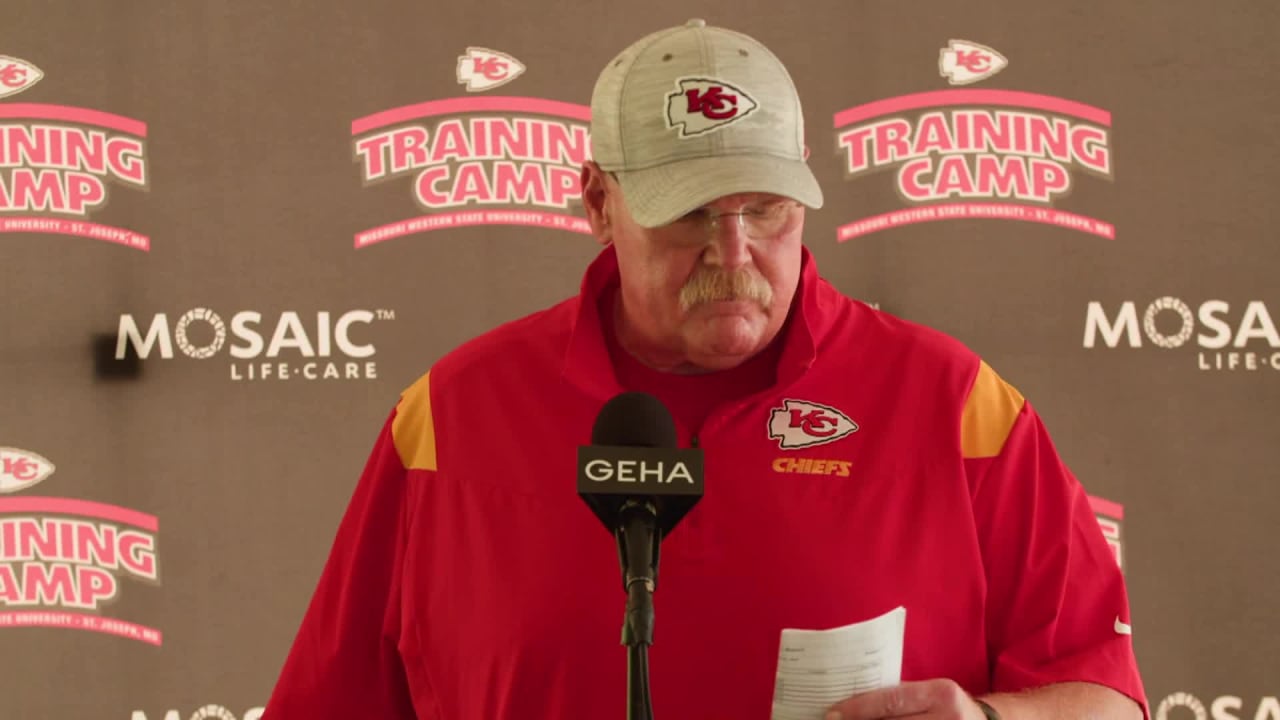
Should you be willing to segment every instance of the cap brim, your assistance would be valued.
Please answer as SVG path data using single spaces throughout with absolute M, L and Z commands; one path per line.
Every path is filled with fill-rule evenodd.
M 765 155 L 733 155 L 682 160 L 639 170 L 616 172 L 618 180 L 631 215 L 640 226 L 650 228 L 667 224 L 687 213 L 720 197 L 733 194 L 754 192 L 775 194 L 793 199 L 811 208 L 822 208 L 824 194 L 806 162 Z

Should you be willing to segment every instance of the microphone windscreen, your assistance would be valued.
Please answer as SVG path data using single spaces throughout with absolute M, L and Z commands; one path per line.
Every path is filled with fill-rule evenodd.
M 592 433 L 592 444 L 599 445 L 660 448 L 676 448 L 677 436 L 674 421 L 668 409 L 653 395 L 640 392 L 627 392 L 618 395 L 607 402 L 597 416 Z

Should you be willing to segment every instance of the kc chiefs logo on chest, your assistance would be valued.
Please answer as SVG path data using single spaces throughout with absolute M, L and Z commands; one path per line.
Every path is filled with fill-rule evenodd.
M 801 400 L 785 399 L 782 408 L 772 408 L 768 425 L 769 438 L 778 440 L 780 447 L 786 449 L 805 448 L 832 442 L 857 431 L 859 426 L 841 411 L 826 405 Z
M 678 129 L 680 138 L 693 137 L 723 128 L 746 117 L 759 107 L 755 99 L 747 92 L 741 88 L 718 79 L 682 77 L 677 80 L 676 90 L 666 95 L 665 117 L 667 128 Z

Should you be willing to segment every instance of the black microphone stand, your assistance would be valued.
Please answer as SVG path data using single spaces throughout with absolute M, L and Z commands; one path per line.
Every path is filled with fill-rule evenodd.
M 627 600 L 622 631 L 622 642 L 628 649 L 627 720 L 653 720 L 649 683 L 647 648 L 652 644 L 654 619 L 653 593 L 656 588 L 661 535 L 658 529 L 657 510 L 652 502 L 632 499 L 625 502 L 619 512 L 619 524 L 615 531 Z

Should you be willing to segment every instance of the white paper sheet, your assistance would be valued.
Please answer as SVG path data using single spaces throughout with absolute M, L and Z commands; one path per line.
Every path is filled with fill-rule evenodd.
M 827 630 L 786 629 L 782 630 L 771 720 L 821 720 L 829 707 L 855 694 L 900 683 L 904 641 L 906 608 L 900 606 L 877 618 Z

